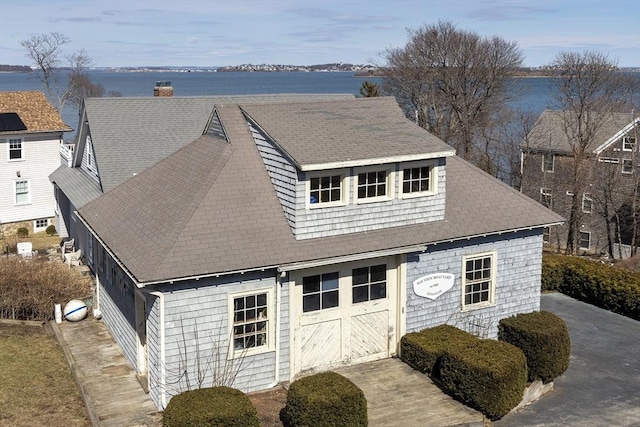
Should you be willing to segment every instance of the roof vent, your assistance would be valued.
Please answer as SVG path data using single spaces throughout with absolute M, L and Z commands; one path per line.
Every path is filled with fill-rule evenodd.
M 154 92 L 154 96 L 157 97 L 169 97 L 173 96 L 173 89 L 171 85 L 171 81 L 156 81 L 155 83 Z

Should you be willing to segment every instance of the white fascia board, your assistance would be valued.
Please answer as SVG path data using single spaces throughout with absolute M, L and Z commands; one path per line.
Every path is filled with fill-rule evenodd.
M 599 155 L 605 150 L 612 144 L 629 131 L 636 125 L 640 122 L 640 117 L 637 117 L 630 123 L 623 128 L 602 144 L 594 150 L 595 154 Z
M 395 163 L 410 162 L 448 157 L 455 155 L 455 150 L 444 151 L 431 153 L 424 153 L 409 155 L 378 158 L 372 158 L 353 160 L 349 160 L 337 162 L 327 163 L 309 164 L 301 165 L 300 169 L 305 172 L 312 171 L 337 169 L 385 164 Z

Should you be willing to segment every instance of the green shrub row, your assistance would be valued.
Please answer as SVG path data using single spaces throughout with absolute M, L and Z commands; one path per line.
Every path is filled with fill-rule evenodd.
M 543 311 L 521 314 L 500 320 L 498 328 L 498 339 L 511 344 L 521 349 L 527 359 L 528 375 L 528 381 L 532 382 L 538 380 L 547 383 L 564 373 L 569 366 L 570 352 L 571 345 L 568 331 L 564 320 L 550 312 Z
M 368 425 L 367 402 L 361 389 L 352 382 L 343 376 L 334 372 L 325 372 L 297 379 L 290 386 L 284 411 L 285 417 L 290 427 L 314 426 L 321 427 L 356 427 Z
M 544 255 L 542 270 L 542 290 L 554 290 L 588 303 L 640 321 L 640 274 L 631 272 L 609 265 L 582 258 L 557 255 Z
M 404 335 L 401 340 L 401 359 L 416 369 L 441 381 L 443 387 L 460 401 L 482 412 L 490 419 L 496 419 L 503 416 L 520 403 L 522 399 L 527 378 L 526 358 L 521 350 L 511 344 L 494 340 L 483 340 L 450 325 L 443 325 Z
M 220 387 L 205 388 L 187 391 L 173 397 L 165 409 L 163 416 L 163 427 L 180 427 L 184 426 L 197 427 L 203 426 L 226 427 L 260 427 L 260 422 L 255 408 L 246 394 L 238 390 L 229 387 L 219 386 Z

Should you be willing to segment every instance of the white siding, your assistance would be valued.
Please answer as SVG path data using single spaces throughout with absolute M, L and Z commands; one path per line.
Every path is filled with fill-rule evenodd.
M 59 148 L 61 141 L 61 134 L 48 133 L 48 134 L 0 136 L 0 223 L 9 223 L 54 217 L 56 205 L 54 195 L 53 186 L 50 182 L 48 176 L 60 165 Z M 28 180 L 30 185 L 30 202 L 26 204 L 15 205 L 15 184 L 17 180 Z M 8 140 L 21 137 L 23 146 L 23 160 L 8 160 Z
M 500 319 L 520 313 L 539 311 L 542 249 L 542 229 L 538 229 L 497 236 L 473 239 L 466 241 L 430 246 L 426 252 L 407 255 L 407 283 L 406 332 L 412 332 L 446 323 L 471 331 L 478 331 L 490 338 L 497 338 L 497 324 Z M 462 288 L 461 279 L 463 256 L 490 251 L 497 251 L 497 269 L 495 299 L 495 305 L 487 308 L 461 312 L 461 300 Z M 452 273 L 456 276 L 454 286 L 448 291 L 434 300 L 418 296 L 413 292 L 413 280 L 432 273 Z

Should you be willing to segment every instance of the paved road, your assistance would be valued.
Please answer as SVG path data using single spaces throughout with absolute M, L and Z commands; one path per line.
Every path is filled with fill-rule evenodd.
M 593 427 L 616 426 L 635 427 L 640 426 L 640 322 L 589 305 L 560 294 L 543 294 L 541 301 L 541 309 L 555 313 L 564 319 L 569 329 L 572 347 L 569 369 L 554 382 L 554 390 L 516 414 L 508 415 L 493 424 L 497 427 L 514 426 L 584 426 Z

